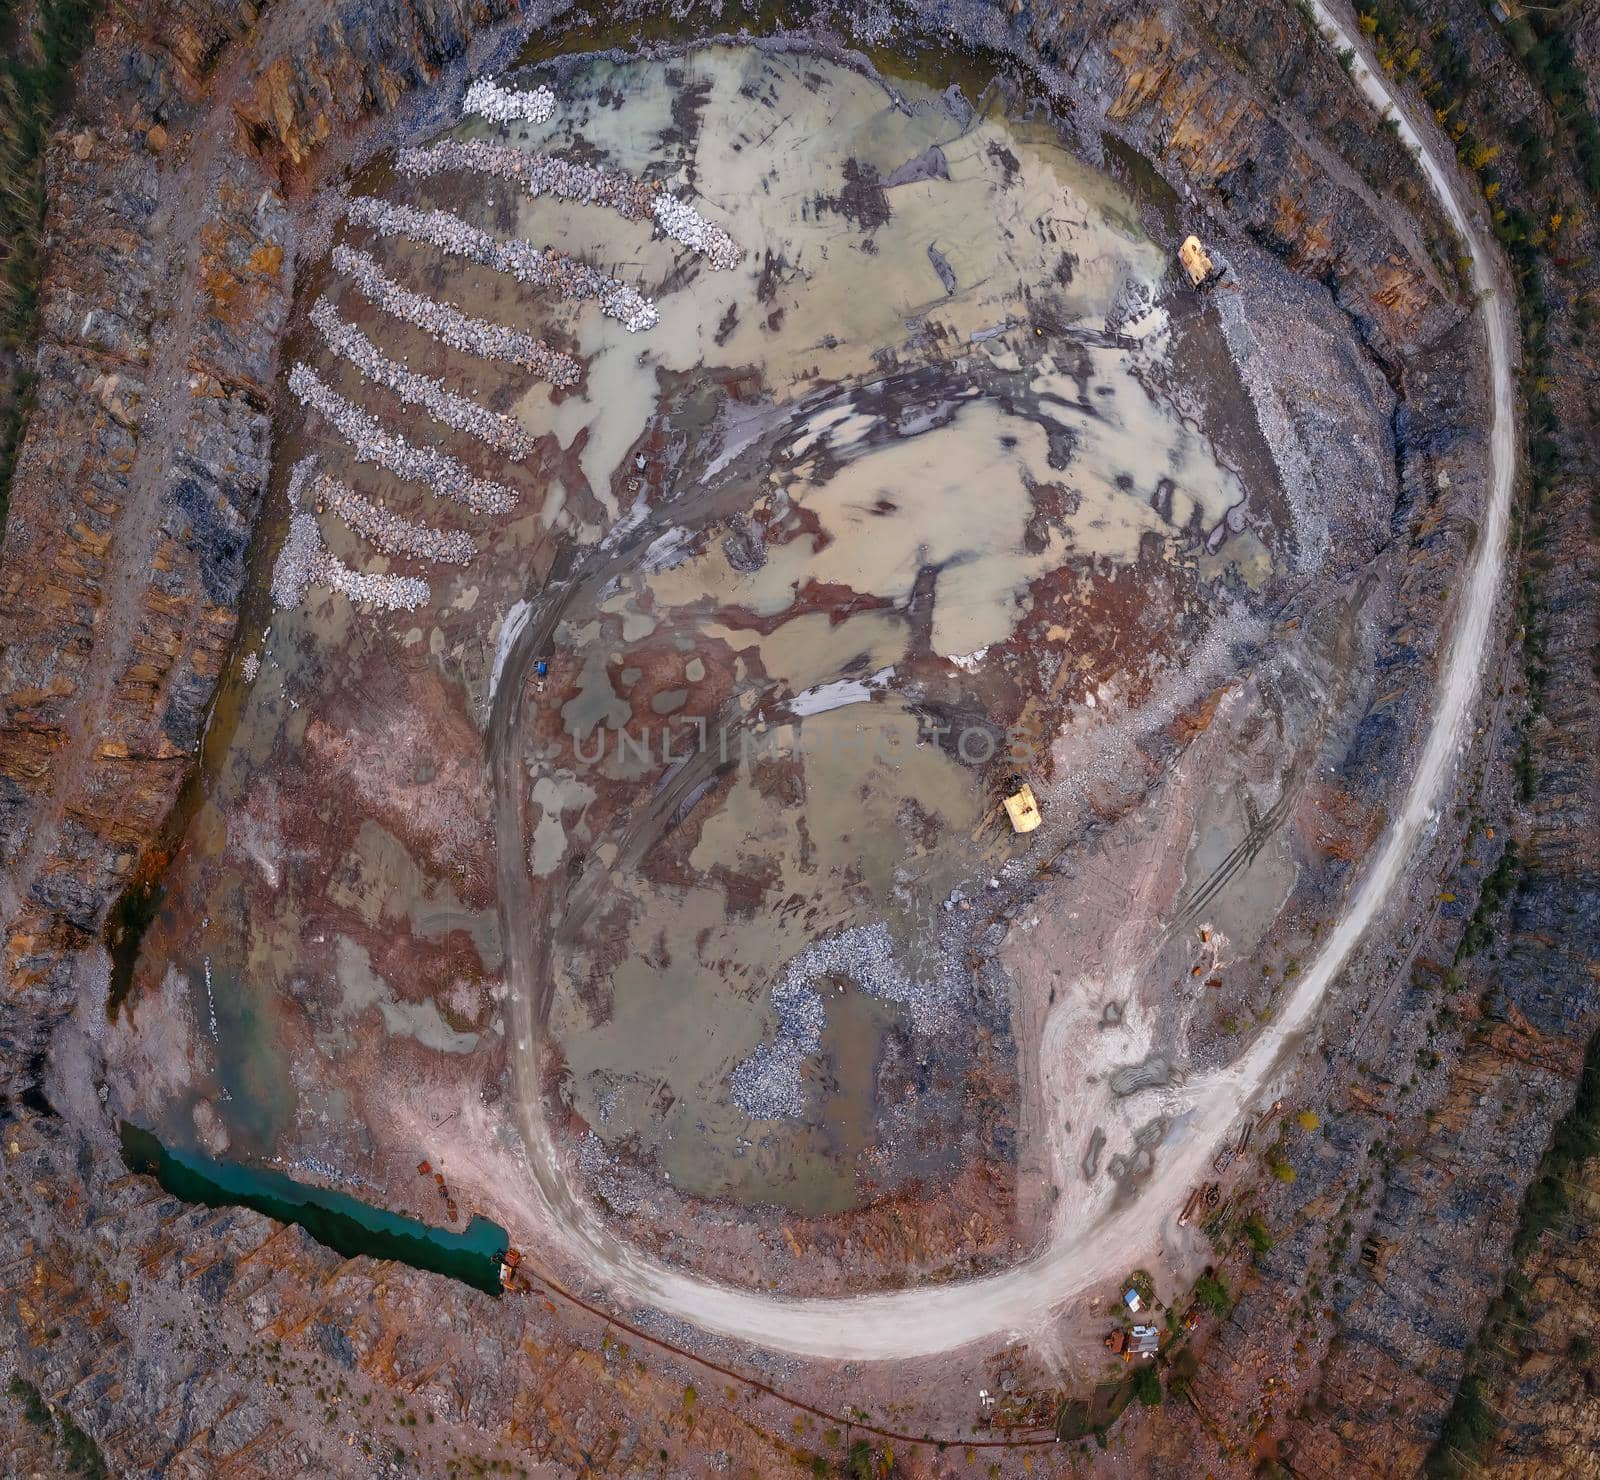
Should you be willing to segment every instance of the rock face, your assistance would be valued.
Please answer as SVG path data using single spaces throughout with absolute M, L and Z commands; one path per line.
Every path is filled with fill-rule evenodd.
M 1113 8 L 1069 3 L 1039 7 L 1032 33 L 1042 53 L 1088 86 L 1140 150 L 1184 180 L 1208 208 L 1238 225 L 1310 278 L 1328 281 L 1379 357 L 1390 365 L 1432 341 L 1461 314 L 1447 276 L 1454 249 L 1414 159 L 1395 137 L 1371 130 L 1370 115 L 1307 20 L 1293 5 L 1214 1 L 1187 14 L 1170 6 L 1135 4 Z
M 270 464 L 268 396 L 277 335 L 288 298 L 284 204 L 243 158 L 219 163 L 206 188 L 174 199 L 148 143 L 152 111 L 164 108 L 166 85 L 159 74 L 137 98 L 96 118 L 97 148 L 84 160 L 59 147 L 52 161 L 52 238 L 72 250 L 54 252 L 44 288 L 37 411 L 21 451 L 0 575 L 0 823 L 11 1013 L 27 1015 L 26 994 L 60 989 L 53 972 L 64 952 L 93 940 L 110 898 L 164 821 L 196 747 L 207 703 L 233 632 L 245 553 Z M 174 217 L 184 218 L 186 249 L 163 261 Z
M 233 106 L 255 152 L 293 177 L 304 171 L 319 148 L 334 134 L 371 116 L 391 110 L 405 93 L 431 80 L 443 65 L 463 55 L 474 32 L 519 10 L 516 0 L 347 0 L 320 13 L 297 44 L 260 57 L 254 84 Z
M 509 5 L 344 5 L 328 16 L 280 6 L 259 27 L 254 5 L 147 7 L 136 22 L 110 21 L 85 65 L 79 125 L 55 141 L 50 160 L 50 262 L 43 285 L 36 410 L 20 453 L 0 571 L 0 900 L 9 991 L 0 1013 L 4 1093 L 16 1095 L 68 999 L 75 954 L 94 945 L 111 902 L 158 836 L 194 760 L 209 702 L 235 631 L 246 553 L 270 472 L 272 391 L 277 341 L 292 292 L 292 227 L 277 168 L 304 168 L 310 148 L 382 110 L 465 48 L 469 24 L 492 21 Z

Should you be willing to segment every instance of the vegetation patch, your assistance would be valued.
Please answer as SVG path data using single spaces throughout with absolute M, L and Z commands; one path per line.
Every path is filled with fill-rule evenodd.
M 0 270 L 0 542 L 3 537 L 13 471 L 32 403 L 34 376 L 27 364 L 36 330 L 43 230 L 46 205 L 44 157 L 52 127 L 70 99 L 72 72 L 90 40 L 99 0 L 41 0 L 27 8 L 12 0 L 0 0 L 0 115 Z

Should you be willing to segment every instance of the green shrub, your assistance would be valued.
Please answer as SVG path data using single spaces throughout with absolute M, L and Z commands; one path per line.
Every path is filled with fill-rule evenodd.
M 1252 1213 L 1243 1224 L 1244 1235 L 1256 1255 L 1267 1253 L 1274 1246 L 1274 1241 L 1269 1231 L 1258 1214 Z
M 60 1441 L 69 1469 L 89 1480 L 106 1480 L 108 1473 L 96 1444 L 66 1412 L 62 1411 L 59 1416 Z
M 19 1376 L 13 1376 L 8 1386 L 8 1392 L 21 1405 L 25 1421 L 34 1426 L 44 1426 L 50 1423 L 49 1409 L 44 1403 L 37 1387 Z
M 1225 1283 L 1219 1278 L 1213 1275 L 1203 1275 L 1197 1282 L 1194 1288 L 1194 1296 L 1196 1303 L 1209 1312 L 1219 1317 L 1225 1317 L 1232 1309 L 1232 1299 Z

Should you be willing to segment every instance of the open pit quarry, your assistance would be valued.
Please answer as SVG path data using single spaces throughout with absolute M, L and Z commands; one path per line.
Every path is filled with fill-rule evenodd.
M 900 1476 L 1588 1473 L 1595 1393 L 1600 986 L 1592 313 L 1600 154 L 1594 27 L 1455 0 L 1067 3 L 574 9 L 527 0 L 160 0 L 140 13 L 45 0 L 19 11 L 9 87 L 34 120 L 12 150 L 44 209 L 8 241 L 7 515 L 0 549 L 1 1371 L 13 1473 Z

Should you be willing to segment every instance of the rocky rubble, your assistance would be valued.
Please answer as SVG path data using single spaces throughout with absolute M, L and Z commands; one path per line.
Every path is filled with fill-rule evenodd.
M 480 140 L 447 140 L 424 147 L 397 150 L 395 168 L 400 175 L 423 179 L 445 171 L 467 171 L 513 182 L 532 196 L 551 195 L 556 198 L 606 208 L 633 222 L 651 217 L 655 199 L 663 192 L 659 182 L 645 181 L 617 172 L 571 160 Z
M 369 381 L 394 391 L 404 403 L 420 406 L 441 423 L 468 434 L 513 458 L 524 458 L 533 450 L 534 441 L 513 419 L 481 408 L 471 401 L 448 390 L 439 380 L 410 371 L 381 353 L 356 326 L 341 319 L 329 298 L 321 297 L 308 315 L 332 352 L 353 365 Z
M 708 223 L 691 207 L 674 197 L 664 193 L 655 200 L 653 211 L 657 223 L 666 235 L 708 258 L 713 269 L 731 269 L 743 259 L 743 251 L 725 231 Z
M 522 120 L 538 123 L 546 122 L 553 115 L 557 99 L 549 88 L 541 86 L 528 93 L 501 88 L 493 78 L 479 78 L 469 85 L 464 96 L 462 110 L 464 115 L 476 114 L 496 122 L 508 122 Z
M 620 281 L 566 255 L 518 239 L 500 241 L 448 212 L 419 210 L 370 197 L 353 197 L 346 205 L 347 218 L 370 227 L 381 236 L 401 236 L 433 246 L 496 271 L 505 272 L 526 285 L 578 300 L 598 300 L 604 313 L 622 323 L 631 333 L 651 328 L 660 320 L 654 303 Z
M 521 331 L 471 317 L 454 308 L 409 291 L 386 275 L 369 254 L 341 244 L 333 248 L 331 259 L 335 268 L 353 281 L 367 299 L 393 317 L 421 329 L 445 345 L 476 356 L 520 365 L 559 388 L 576 384 L 580 370 L 575 360 Z
M 434 562 L 465 565 L 477 555 L 477 543 L 463 531 L 439 531 L 407 520 L 372 502 L 327 474 L 318 474 L 312 486 L 318 510 L 330 510 L 339 515 L 350 528 L 363 535 L 385 554 L 409 556 Z
M 803 1063 L 818 1051 L 827 1016 L 821 996 L 812 985 L 786 977 L 774 986 L 770 995 L 780 1023 L 771 1043 L 762 1043 L 735 1068 L 730 1080 L 730 1098 L 742 1110 L 756 1120 L 800 1117 L 806 1109 L 800 1071 Z
M 457 501 L 480 515 L 508 513 L 517 503 L 517 493 L 506 485 L 477 477 L 453 457 L 434 448 L 416 446 L 398 435 L 385 431 L 375 418 L 331 389 L 303 362 L 296 364 L 289 377 L 290 391 L 304 404 L 317 411 L 350 447 L 357 459 L 381 467 L 399 477 L 430 483 L 438 495 Z
M 733 268 L 742 260 L 743 253 L 727 232 L 707 222 L 694 208 L 666 193 L 663 185 L 570 160 L 479 140 L 441 142 L 426 148 L 400 150 L 395 164 L 402 175 L 424 178 L 443 170 L 467 170 L 514 182 L 533 196 L 548 194 L 561 199 L 608 208 L 629 220 L 654 219 L 667 236 L 707 258 L 713 270 Z
M 805 1107 L 799 1072 L 803 1061 L 817 1052 L 827 1010 L 816 984 L 832 981 L 848 981 L 871 996 L 904 1005 L 919 1033 L 951 1028 L 958 1020 L 957 1006 L 966 984 L 955 972 L 928 983 L 913 978 L 900 961 L 886 925 L 879 920 L 816 940 L 795 956 L 770 994 L 779 1018 L 779 1029 L 772 1043 L 759 1045 L 735 1070 L 731 1078 L 733 1101 L 755 1119 L 801 1116 Z
M 315 458 L 307 458 L 295 466 L 286 493 L 292 509 L 290 525 L 274 567 L 271 586 L 274 603 L 279 609 L 297 606 L 313 583 L 328 586 L 356 602 L 367 602 L 385 610 L 413 610 L 429 600 L 429 587 L 417 578 L 355 572 L 326 549 L 315 515 L 299 506 L 305 486 L 315 471 Z

